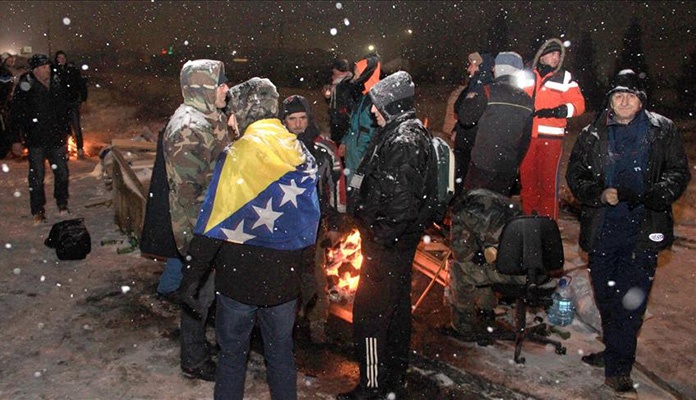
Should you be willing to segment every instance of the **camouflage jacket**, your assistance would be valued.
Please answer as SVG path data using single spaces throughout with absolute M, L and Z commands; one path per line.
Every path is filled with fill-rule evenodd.
M 468 262 L 478 257 L 475 262 L 482 261 L 482 253 L 486 247 L 497 247 L 502 230 L 509 219 L 521 213 L 519 207 L 508 198 L 492 191 L 484 189 L 477 189 L 465 193 L 455 198 L 451 212 L 452 223 L 450 243 L 456 261 L 463 262 Z
M 218 156 L 230 142 L 227 131 L 226 116 L 215 107 L 215 92 L 224 74 L 223 62 L 211 60 L 194 60 L 186 63 L 181 72 L 181 85 L 184 101 L 170 118 L 163 137 L 165 162 L 169 187 L 170 211 L 172 226 L 178 250 L 183 256 L 187 253 L 188 245 L 193 237 L 193 229 Z

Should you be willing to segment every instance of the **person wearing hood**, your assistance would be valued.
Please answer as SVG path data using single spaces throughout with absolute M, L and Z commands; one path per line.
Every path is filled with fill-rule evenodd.
M 526 86 L 525 90 L 533 100 L 535 109 L 530 146 L 520 168 L 521 194 L 523 210 L 526 215 L 537 214 L 557 219 L 559 210 L 558 175 L 563 144 L 568 118 L 580 116 L 585 110 L 585 101 L 578 84 L 569 72 L 562 68 L 566 52 L 563 42 L 555 38 L 547 41 L 540 47 L 533 61 L 531 73 L 533 77 Z
M 189 314 L 195 316 L 200 314 L 197 298 L 214 266 L 215 270 L 216 308 L 216 337 L 220 346 L 214 393 L 215 399 L 243 399 L 247 364 L 252 331 L 257 320 L 262 337 L 271 397 L 275 400 L 297 400 L 297 372 L 293 352 L 293 331 L 300 288 L 299 272 L 302 268 L 302 250 L 315 243 L 320 218 L 316 178 L 317 169 L 315 159 L 296 135 L 288 131 L 279 120 L 278 93 L 271 80 L 255 77 L 229 89 L 230 125 L 243 135 L 226 150 L 217 162 L 211 183 L 205 195 L 192 240 L 181 286 L 182 303 Z
M 670 246 L 674 242 L 672 205 L 684 192 L 691 178 L 688 162 L 680 136 L 673 122 L 663 116 L 645 109 L 647 98 L 642 83 L 633 70 L 623 70 L 618 74 L 608 95 L 608 107 L 600 113 L 594 122 L 584 128 L 578 137 L 570 156 L 566 177 L 570 190 L 582 205 L 579 245 L 588 253 L 590 277 L 596 304 L 601 316 L 604 351 L 584 356 L 582 361 L 595 366 L 604 366 L 605 385 L 620 397 L 637 398 L 636 390 L 630 377 L 636 354 L 637 336 L 641 328 L 657 265 L 657 252 Z
M 454 104 L 454 111 L 457 116 L 457 122 L 452 133 L 453 150 L 455 157 L 455 194 L 460 193 L 463 187 L 464 180 L 467 174 L 471 158 L 471 152 L 475 142 L 477 133 L 477 119 L 470 118 L 472 111 L 469 107 L 470 103 L 464 100 L 485 97 L 487 92 L 486 87 L 494 81 L 493 71 L 495 64 L 493 56 L 485 51 L 471 53 L 468 57 L 468 63 L 467 72 L 469 76 L 469 81 L 467 86 L 460 94 Z
M 345 213 L 346 190 L 342 164 L 335 142 L 321 134 L 314 120 L 312 111 L 308 102 L 303 96 L 291 95 L 282 102 L 280 118 L 287 129 L 298 137 L 316 160 L 318 170 L 317 181 L 322 223 L 319 230 L 317 242 L 321 243 L 326 236 L 333 243 L 338 240 L 342 229 L 342 213 Z M 319 256 L 316 245 L 312 245 L 303 250 L 304 269 L 301 274 L 302 282 L 300 316 L 305 318 L 309 325 L 311 340 L 315 343 L 322 343 L 326 341 L 325 324 L 328 313 L 328 295 L 326 275 L 321 263 L 316 261 Z
M 436 196 L 437 181 L 432 137 L 417 116 L 414 107 L 414 85 L 408 72 L 400 71 L 385 78 L 371 88 L 369 92 L 371 108 L 379 127 L 356 172 L 349 188 L 348 214 L 353 218 L 361 236 L 364 259 L 360 272 L 360 278 L 353 305 L 353 330 L 360 370 L 359 384 L 349 392 L 338 395 L 338 399 L 371 399 L 384 398 L 392 392 L 398 398 L 406 395 L 405 381 L 408 364 L 411 332 L 411 267 L 416 249 L 425 229 L 432 221 L 434 216 L 428 201 Z
M 183 102 L 170 118 L 158 142 L 158 152 L 162 159 L 156 159 L 146 211 L 141 242 L 141 251 L 168 259 L 156 290 L 160 296 L 178 303 L 179 291 L 182 275 L 183 257 L 187 254 L 205 191 L 210 183 L 214 167 L 219 156 L 231 141 L 228 134 L 225 114 L 221 111 L 226 105 L 227 86 L 223 62 L 217 60 L 197 59 L 185 63 L 181 69 L 180 78 Z M 181 344 L 180 364 L 182 372 L 187 378 L 214 381 L 216 366 L 210 356 L 205 334 L 207 313 L 215 298 L 212 277 L 207 283 L 199 299 L 204 318 L 195 319 L 185 312 L 181 313 Z
M 66 94 L 57 77 L 52 75 L 49 58 L 43 54 L 33 54 L 29 61 L 31 71 L 21 76 L 14 90 L 11 111 L 10 126 L 18 131 L 29 152 L 29 169 L 30 207 L 34 225 L 46 223 L 44 180 L 45 174 L 45 163 L 47 159 L 54 174 L 54 195 L 60 216 L 68 215 L 69 179 L 67 139 L 69 132 Z
M 487 96 L 475 96 L 466 98 L 462 104 L 459 115 L 460 121 L 468 125 L 477 125 L 477 133 L 471 153 L 471 159 L 463 187 L 468 190 L 480 188 L 492 190 L 505 196 L 510 196 L 517 177 L 519 166 L 526 151 L 530 138 L 533 107 L 531 98 L 518 86 L 518 76 L 523 68 L 523 62 L 519 54 L 512 52 L 501 52 L 496 56 L 494 69 L 495 81 L 488 85 Z
M 355 105 L 351 112 L 349 130 L 342 139 L 341 143 L 340 152 L 345 161 L 346 174 L 348 183 L 357 168 L 378 126 L 370 111 L 372 104 L 368 92 L 380 79 L 381 63 L 379 55 L 371 54 L 355 63 L 353 78 L 351 82 L 356 100 Z

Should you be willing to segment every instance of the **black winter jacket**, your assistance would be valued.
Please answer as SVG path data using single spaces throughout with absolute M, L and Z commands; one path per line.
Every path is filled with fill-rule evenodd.
M 12 127 L 18 129 L 27 147 L 57 148 L 66 144 L 69 132 L 68 117 L 68 104 L 65 92 L 58 79 L 53 75 L 50 80 L 50 90 L 43 85 L 35 77 L 32 72 L 22 75 L 14 91 L 11 113 Z
M 302 263 L 302 250 L 280 250 L 263 247 L 232 243 L 207 237 L 202 235 L 195 235 L 189 246 L 190 262 L 185 266 L 184 279 L 191 274 L 199 277 L 204 275 L 210 270 L 211 266 L 215 267 L 215 283 L 216 291 L 241 303 L 259 306 L 273 306 L 285 303 L 298 297 L 300 292 L 300 282 L 299 273 L 303 270 Z
M 658 251 L 670 246 L 674 240 L 671 204 L 678 199 L 685 189 L 691 177 L 687 160 L 680 137 L 672 121 L 658 114 L 647 111 L 641 111 L 646 113 L 650 126 L 648 141 L 650 145 L 647 169 L 644 173 L 644 196 L 657 195 L 661 203 L 657 209 L 645 209 L 635 251 L 649 250 Z M 605 187 L 605 167 L 608 154 L 608 141 L 607 112 L 605 111 L 596 121 L 583 129 L 576 142 L 570 156 L 566 177 L 569 186 L 574 196 L 582 203 L 580 245 L 586 251 L 592 251 L 594 242 L 600 235 L 604 220 L 606 205 L 601 202 L 601 195 Z
M 349 188 L 348 213 L 354 217 L 363 239 L 388 247 L 393 246 L 402 235 L 413 234 L 422 235 L 427 218 L 422 218 L 427 209 L 426 198 L 429 192 L 424 176 L 431 176 L 431 181 L 436 179 L 435 172 L 428 169 L 431 151 L 431 136 L 412 109 L 396 117 L 377 132 L 356 172 L 362 179 L 359 189 Z
M 521 89 L 515 86 L 512 77 L 507 74 L 498 78 L 489 87 L 489 97 L 480 94 L 472 98 L 465 99 L 459 113 L 459 122 L 465 124 L 475 124 L 478 120 L 478 131 L 471 154 L 471 161 L 479 168 L 490 171 L 516 171 L 526 152 L 530 141 L 533 106 L 532 99 Z
M 68 100 L 73 103 L 86 102 L 88 94 L 86 81 L 82 76 L 80 70 L 72 63 L 67 63 L 69 64 L 57 65 L 52 66 L 53 70 L 59 79 L 61 84 L 65 89 Z

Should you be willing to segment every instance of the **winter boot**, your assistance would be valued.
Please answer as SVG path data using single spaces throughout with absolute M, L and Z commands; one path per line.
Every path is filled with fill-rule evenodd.
M 621 398 L 634 399 L 638 398 L 637 392 L 634 386 L 632 379 L 628 376 L 618 376 L 614 377 L 605 377 L 605 385 L 611 389 L 617 397 Z
M 581 360 L 585 363 L 591 366 L 602 368 L 606 367 L 605 366 L 604 355 L 604 351 L 599 351 L 601 352 L 593 353 L 589 354 L 581 357 Z

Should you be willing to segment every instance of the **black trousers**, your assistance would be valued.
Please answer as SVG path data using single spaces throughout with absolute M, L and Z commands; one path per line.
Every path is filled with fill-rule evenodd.
M 45 168 L 45 162 L 47 159 L 54 175 L 54 197 L 58 206 L 67 206 L 68 202 L 69 173 L 68 164 L 67 146 L 63 146 L 55 148 L 29 147 L 29 172 L 28 177 L 30 193 L 30 205 L 32 216 L 41 213 L 45 213 L 45 208 L 46 200 L 44 188 Z
M 595 300 L 600 313 L 605 347 L 605 377 L 630 376 L 635 359 L 637 344 L 637 336 L 642 325 L 657 263 L 657 255 L 654 251 L 636 252 L 632 250 L 636 246 L 618 246 L 612 249 L 589 253 L 589 267 Z
M 401 238 L 395 247 L 389 249 L 368 241 L 362 241 L 364 259 L 360 274 L 360 280 L 356 293 L 353 308 L 353 323 L 354 337 L 360 369 L 360 387 L 372 390 L 385 390 L 403 384 L 408 366 L 409 350 L 411 335 L 411 268 L 417 245 L 420 239 L 420 234 Z

